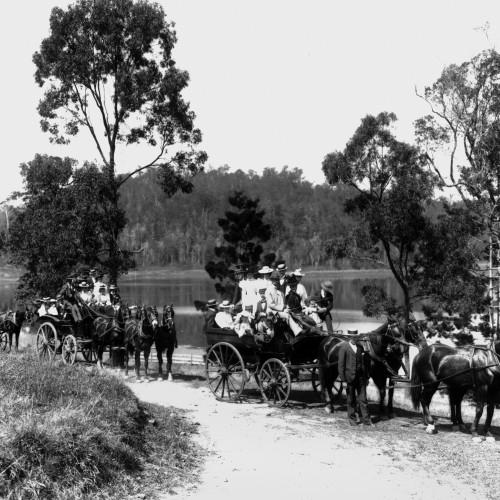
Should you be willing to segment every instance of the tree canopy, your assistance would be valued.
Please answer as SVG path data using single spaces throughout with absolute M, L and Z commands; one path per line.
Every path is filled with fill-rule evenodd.
M 65 10 L 55 7 L 50 15 L 50 35 L 42 41 L 40 48 L 32 57 L 36 67 L 35 80 L 44 90 L 44 96 L 38 106 L 42 129 L 51 135 L 51 140 L 64 145 L 83 128 L 91 134 L 104 167 L 111 193 L 110 201 L 118 207 L 118 188 L 134 174 L 151 167 L 156 167 L 159 183 L 164 192 L 171 196 L 178 190 L 190 192 L 192 188 L 192 177 L 203 168 L 207 155 L 195 147 L 201 142 L 201 133 L 194 125 L 195 115 L 181 95 L 189 81 L 188 73 L 178 68 L 171 54 L 177 39 L 173 23 L 166 20 L 165 14 L 160 4 L 129 0 L 79 0 Z M 119 144 L 130 144 L 147 143 L 154 152 L 149 160 L 126 175 L 116 176 L 116 149 Z M 117 243 L 121 224 L 118 219 L 109 232 L 108 239 L 110 272 L 115 280 L 124 264 Z
M 107 250 L 106 244 L 110 221 L 115 225 L 119 220 L 122 227 L 125 223 L 125 218 L 122 210 L 114 214 L 109 212 L 114 208 L 109 202 L 109 188 L 102 171 L 95 164 L 86 164 L 81 168 L 75 169 L 77 162 L 69 158 L 52 157 L 44 155 L 36 155 L 33 160 L 21 166 L 25 189 L 23 196 L 24 205 L 17 209 L 10 228 L 8 241 L 12 262 L 26 270 L 20 280 L 16 297 L 21 301 L 35 296 L 52 295 L 59 289 L 64 280 L 78 265 L 83 264 L 106 266 Z M 125 254 L 124 260 L 131 257 Z

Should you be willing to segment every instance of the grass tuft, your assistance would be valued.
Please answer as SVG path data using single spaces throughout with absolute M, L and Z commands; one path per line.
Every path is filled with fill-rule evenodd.
M 141 403 L 124 383 L 112 375 L 102 373 L 85 365 L 58 366 L 40 361 L 30 352 L 0 358 L 0 476 L 0 497 L 14 499 L 45 498 L 50 499 L 118 498 L 139 492 L 170 491 L 187 477 L 195 480 L 198 456 L 189 436 L 196 431 L 196 427 L 186 421 L 178 410 Z

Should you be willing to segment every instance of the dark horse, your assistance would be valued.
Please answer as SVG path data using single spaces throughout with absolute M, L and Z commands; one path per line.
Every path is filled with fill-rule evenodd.
M 128 377 L 129 361 L 129 354 L 134 354 L 135 362 L 135 369 L 137 382 L 142 382 L 140 374 L 140 354 L 144 351 L 145 380 L 149 382 L 148 371 L 149 357 L 152 345 L 155 340 L 158 323 L 157 313 L 153 307 L 147 307 L 143 306 L 137 310 L 137 318 L 129 318 L 125 323 L 124 346 L 125 344 L 125 376 Z
M 471 427 L 472 438 L 479 441 L 478 426 L 486 402 L 487 410 L 484 432 L 487 440 L 495 440 L 489 431 L 495 407 L 495 398 L 500 388 L 500 364 L 497 353 L 493 349 L 493 344 L 487 348 L 475 346 L 457 348 L 439 344 L 435 344 L 425 348 L 419 352 L 413 360 L 410 392 L 413 405 L 416 410 L 421 405 L 423 410 L 424 420 L 428 425 L 427 432 L 433 434 L 437 432 L 429 407 L 433 396 L 442 382 L 448 387 L 452 425 L 454 430 L 465 430 L 461 412 L 461 403 L 466 392 L 470 389 L 474 391 L 476 402 L 476 415 Z
M 0 315 L 0 335 L 8 334 L 9 353 L 12 349 L 12 344 L 14 334 L 15 336 L 15 349 L 17 352 L 19 345 L 19 338 L 21 329 L 24 322 L 27 317 L 27 310 L 22 311 L 18 310 L 16 311 L 8 311 Z M 5 350 L 7 342 L 5 340 L 5 344 L 3 347 Z M 2 341 L 2 346 L 4 343 Z
M 105 348 L 109 346 L 111 358 L 113 350 L 123 347 L 124 328 L 125 323 L 129 316 L 129 312 L 127 306 L 122 306 L 115 311 L 113 316 L 109 316 L 92 311 L 93 317 L 91 330 L 92 342 L 92 347 L 94 352 L 97 356 L 97 366 L 102 369 L 103 365 L 102 359 Z
M 386 393 L 387 379 L 389 379 L 388 416 L 394 416 L 393 399 L 394 383 L 391 376 L 396 376 L 403 363 L 403 357 L 408 345 L 403 329 L 396 323 L 390 323 L 386 322 L 374 331 L 360 335 L 362 345 L 365 351 L 369 353 L 370 359 L 370 376 L 380 392 L 379 415 L 384 415 L 384 402 Z M 328 413 L 333 413 L 333 402 L 336 397 L 331 390 L 338 376 L 338 354 L 341 344 L 346 341 L 334 336 L 328 336 L 320 345 L 318 354 L 319 380 L 321 387 L 321 397 L 327 404 L 324 410 Z M 337 396 L 341 394 L 341 388 Z
M 172 358 L 174 349 L 178 347 L 176 331 L 174 320 L 175 312 L 174 314 L 173 304 L 169 305 L 164 305 L 162 314 L 155 337 L 155 345 L 159 366 L 159 373 L 158 380 L 163 380 L 164 378 L 162 369 L 163 361 L 162 353 L 166 351 L 167 362 L 166 365 L 166 372 L 165 376 L 167 380 L 173 380 L 171 368 L 172 368 Z

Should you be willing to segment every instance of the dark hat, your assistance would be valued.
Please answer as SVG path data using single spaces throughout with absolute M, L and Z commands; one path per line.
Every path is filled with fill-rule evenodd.
M 79 285 L 80 288 L 88 288 L 88 283 L 86 281 L 82 281 Z
M 298 281 L 295 275 L 291 274 L 287 279 L 287 281 L 286 281 L 289 286 L 293 286 L 298 284 Z
M 210 308 L 217 307 L 218 305 L 217 301 L 214 299 L 209 299 L 206 305 Z
M 96 270 L 94 269 L 90 269 L 89 274 L 91 275 L 96 274 Z
M 320 286 L 323 290 L 327 290 L 328 291 L 333 292 L 334 286 L 333 287 L 333 282 L 329 280 L 325 281 L 323 281 Z
M 287 266 L 283 263 L 281 263 L 277 265 L 276 269 L 279 271 L 285 271 L 287 270 Z

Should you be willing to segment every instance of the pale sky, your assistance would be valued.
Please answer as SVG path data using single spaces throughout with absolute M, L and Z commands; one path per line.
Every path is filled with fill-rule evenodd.
M 232 169 L 261 171 L 267 167 L 299 167 L 307 180 L 320 183 L 324 181 L 321 164 L 325 154 L 343 148 L 365 115 L 386 111 L 395 112 L 399 119 L 398 138 L 413 141 L 413 120 L 428 113 L 427 105 L 415 95 L 415 85 L 420 89 L 433 83 L 447 64 L 464 62 L 486 48 L 500 47 L 500 5 L 499 1 L 427 0 L 412 2 L 401 0 L 368 0 L 345 2 L 330 0 L 161 0 L 167 17 L 175 22 L 178 40 L 174 53 L 178 66 L 190 73 L 191 82 L 184 95 L 197 115 L 197 125 L 203 132 L 203 147 L 209 155 L 209 165 L 216 167 L 226 164 Z M 71 2 L 60 0 L 26 0 L 4 3 L 0 23 L 0 47 L 3 70 L 0 85 L 2 156 L 3 162 L 0 201 L 22 186 L 18 164 L 32 160 L 36 153 L 73 157 L 81 161 L 97 159 L 97 152 L 85 130 L 67 146 L 51 146 L 48 135 L 41 132 L 36 107 L 42 92 L 35 83 L 32 56 L 48 33 L 50 10 L 56 5 L 64 8 Z M 119 171 L 131 171 L 138 162 L 153 156 L 153 151 L 141 151 L 141 158 L 123 146 L 118 155 Z M 488 39 L 479 28 L 489 22 Z

